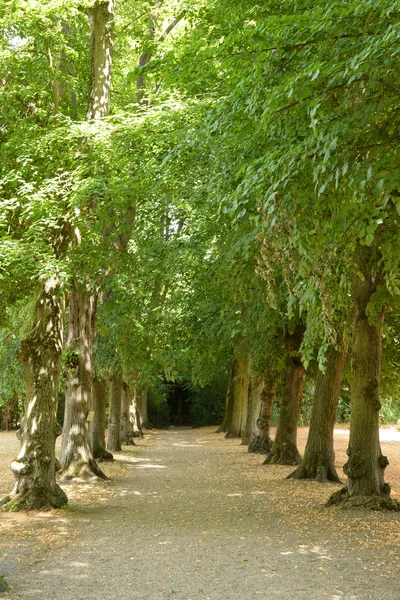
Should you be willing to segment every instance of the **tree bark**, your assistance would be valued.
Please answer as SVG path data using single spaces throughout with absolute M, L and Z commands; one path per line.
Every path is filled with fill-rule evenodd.
M 259 416 L 261 403 L 261 395 L 264 384 L 262 378 L 253 378 L 250 384 L 250 389 L 248 403 L 248 411 L 246 424 L 244 433 L 242 437 L 242 445 L 249 445 L 250 440 L 255 434 L 257 426 L 256 424 Z
M 130 401 L 129 410 L 129 420 L 133 438 L 138 437 L 143 437 L 143 432 L 140 426 L 137 408 L 136 393 L 136 389 L 129 388 Z
M 121 444 L 126 445 L 135 445 L 133 438 L 133 428 L 134 424 L 131 418 L 131 405 L 133 401 L 133 395 L 131 390 L 126 382 L 123 382 L 121 393 L 121 433 L 120 438 Z M 136 411 L 136 405 L 135 407 L 135 413 Z
M 229 374 L 227 386 L 226 398 L 225 405 L 225 412 L 223 421 L 216 433 L 227 432 L 231 424 L 233 411 L 234 397 L 233 374 L 234 369 L 232 368 Z
M 240 438 L 244 432 L 247 415 L 248 394 L 249 382 L 249 377 L 248 373 L 249 363 L 247 360 L 241 360 L 236 363 L 235 374 L 233 385 L 234 391 L 234 399 L 231 423 L 225 437 L 230 438 Z
M 136 390 L 136 400 L 138 419 L 139 429 L 153 429 L 153 425 L 149 422 L 148 413 L 148 392 L 147 387 L 137 387 Z
M 105 435 L 105 419 L 106 397 L 107 384 L 106 380 L 93 377 L 92 398 L 92 410 L 94 413 L 93 419 L 89 424 L 89 438 L 90 448 L 94 459 L 101 461 L 113 461 L 113 455 L 106 450 Z
M 357 246 L 354 256 L 356 268 L 352 281 L 352 293 L 355 306 L 355 316 L 353 325 L 351 368 L 352 373 L 350 437 L 347 453 L 349 458 L 343 469 L 348 478 L 346 487 L 332 495 L 327 504 L 345 503 L 350 506 L 354 505 L 375 508 L 400 509 L 400 503 L 390 500 L 390 486 L 384 480 L 384 471 L 389 463 L 387 457 L 382 455 L 379 438 L 380 382 L 382 358 L 382 327 L 384 319 L 384 309 L 374 320 L 368 317 L 368 308 L 371 298 L 378 291 L 383 280 L 383 274 L 377 240 L 370 246 Z
M 13 461 L 11 468 L 16 479 L 16 483 L 11 494 L 0 502 L 3 510 L 15 511 L 21 509 L 59 508 L 67 502 L 67 496 L 56 482 L 55 476 L 56 470 L 55 441 L 60 432 L 57 422 L 58 393 L 63 339 L 64 300 L 56 278 L 50 278 L 42 285 L 35 309 L 33 326 L 27 338 L 22 342 L 18 357 L 25 370 L 26 376 L 26 403 L 20 431 L 21 449 L 17 459 Z
M 108 436 L 107 449 L 111 451 L 119 452 L 122 450 L 120 437 L 121 429 L 121 408 L 122 386 L 122 372 L 120 370 L 114 372 L 111 379 L 110 392 L 109 421 L 108 424 Z
M 333 345 L 327 350 L 326 372 L 318 371 L 315 388 L 309 432 L 304 456 L 300 465 L 288 478 L 301 479 L 313 479 L 320 482 L 331 481 L 340 483 L 334 464 L 335 456 L 333 442 L 334 427 L 337 407 L 339 399 L 342 376 L 347 356 L 347 346 L 342 343 L 338 350 Z
M 91 297 L 81 289 L 79 292 L 75 283 L 71 291 L 70 300 L 69 323 L 67 346 L 67 356 L 65 380 L 65 412 L 60 461 L 61 465 L 60 479 L 68 481 L 76 478 L 80 480 L 95 480 L 96 478 L 107 479 L 106 475 L 100 469 L 94 459 L 90 448 L 87 418 L 92 402 L 92 359 L 93 335 L 92 324 L 95 311 L 94 297 Z
M 272 419 L 272 408 L 276 397 L 275 390 L 275 382 L 271 380 L 272 381 L 264 381 L 264 385 L 261 392 L 260 403 L 260 408 L 259 415 L 256 421 L 256 429 L 251 438 L 250 438 L 248 451 L 253 453 L 268 454 L 272 448 L 272 441 L 270 437 L 270 431 Z
M 285 387 L 281 401 L 280 412 L 277 429 L 271 452 L 268 454 L 264 464 L 279 464 L 288 465 L 299 464 L 301 461 L 301 457 L 297 448 L 297 426 L 302 397 L 304 381 L 304 369 L 299 351 L 303 336 L 304 330 L 303 326 L 298 325 L 293 334 L 285 333 L 285 345 L 287 354 Z
M 109 0 L 103 1 L 97 0 L 93 6 L 89 13 L 91 24 L 92 33 L 91 38 L 91 58 L 88 103 L 87 114 L 86 116 L 87 120 L 94 120 L 99 119 L 108 115 L 111 84 L 112 54 L 113 46 L 113 34 L 114 0 Z

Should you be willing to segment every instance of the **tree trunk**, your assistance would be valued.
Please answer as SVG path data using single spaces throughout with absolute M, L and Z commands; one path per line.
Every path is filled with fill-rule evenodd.
M 147 387 L 137 387 L 136 390 L 136 401 L 138 417 L 139 429 L 152 429 L 153 427 L 148 418 L 148 392 Z
M 131 406 L 133 399 L 133 395 L 131 390 L 127 384 L 123 382 L 121 393 L 121 433 L 120 438 L 121 444 L 126 445 L 135 445 L 133 439 L 133 424 L 130 417 L 131 415 Z
M 247 360 L 239 360 L 235 370 L 235 376 L 233 385 L 234 391 L 234 399 L 231 423 L 225 437 L 230 438 L 240 438 L 244 432 L 247 415 L 249 379 L 248 371 L 249 363 Z
M 21 509 L 59 508 L 67 502 L 67 496 L 55 481 L 56 464 L 55 453 L 55 441 L 60 432 L 57 422 L 58 393 L 63 339 L 64 300 L 60 292 L 57 278 L 52 278 L 43 283 L 35 308 L 33 326 L 27 338 L 22 342 L 18 357 L 24 367 L 26 375 L 26 403 L 20 431 L 21 449 L 17 459 L 13 461 L 11 468 L 17 481 L 11 494 L 0 502 L 3 510 L 15 511 Z
M 113 461 L 113 455 L 106 450 L 105 437 L 105 419 L 106 397 L 107 384 L 106 380 L 93 377 L 92 398 L 92 410 L 94 413 L 93 419 L 89 424 L 89 441 L 92 454 L 94 459 L 101 461 Z
M 109 107 L 109 98 L 111 86 L 112 53 L 113 45 L 113 34 L 114 0 L 109 0 L 103 1 L 97 0 L 94 4 L 89 14 L 91 23 L 92 34 L 91 39 L 91 55 L 90 76 L 89 95 L 88 99 L 87 120 L 99 119 L 108 115 Z
M 270 463 L 288 465 L 299 464 L 302 460 L 297 448 L 297 426 L 302 397 L 304 378 L 304 369 L 299 351 L 303 336 L 304 330 L 303 326 L 297 326 L 293 334 L 285 333 L 285 344 L 287 353 L 286 374 L 285 386 L 281 402 L 280 412 L 277 429 L 271 452 L 268 454 L 264 464 Z
M 301 479 L 313 479 L 320 482 L 330 481 L 340 482 L 334 464 L 335 456 L 333 442 L 333 436 L 337 405 L 339 400 L 341 381 L 347 355 L 347 346 L 342 344 L 338 351 L 333 345 L 327 350 L 326 372 L 318 371 L 315 388 L 309 432 L 304 456 L 300 465 L 288 478 Z
M 122 386 L 122 372 L 120 370 L 114 372 L 111 381 L 110 404 L 109 411 L 108 434 L 108 438 L 107 449 L 111 451 L 119 452 L 122 450 L 120 437 L 121 429 L 121 408 Z
M 80 480 L 95 480 L 96 478 L 107 479 L 106 475 L 100 469 L 94 459 L 90 448 L 87 418 L 92 402 L 92 376 L 93 318 L 95 311 L 95 299 L 82 290 L 78 290 L 75 283 L 72 288 L 70 297 L 69 324 L 68 338 L 66 347 L 67 355 L 65 381 L 65 412 L 61 451 L 61 479 L 68 481 L 76 478 Z
M 373 321 L 368 319 L 368 308 L 372 297 L 378 292 L 383 279 L 382 267 L 378 266 L 381 256 L 376 242 L 370 246 L 357 246 L 354 257 L 354 262 L 357 268 L 352 281 L 352 293 L 355 306 L 355 317 L 353 325 L 351 366 L 352 374 L 350 439 L 347 453 L 349 458 L 343 469 L 348 478 L 346 487 L 331 496 L 327 504 L 344 502 L 349 505 L 362 505 L 373 508 L 384 508 L 400 510 L 400 503 L 390 500 L 390 486 L 384 482 L 384 471 L 389 463 L 387 457 L 382 455 L 379 438 L 380 382 L 382 355 L 382 327 L 384 319 L 384 309 Z
M 242 445 L 249 445 L 250 440 L 255 434 L 257 421 L 259 416 L 261 403 L 261 395 L 264 383 L 261 378 L 255 378 L 251 381 L 248 405 L 248 411 L 246 425 L 244 433 L 242 437 Z
M 137 408 L 136 395 L 136 390 L 129 388 L 130 401 L 129 410 L 129 417 L 130 425 L 132 433 L 132 437 L 143 437 L 143 432 L 140 426 Z
M 270 437 L 270 431 L 272 419 L 272 408 L 276 397 L 275 392 L 275 382 L 271 380 L 272 381 L 265 381 L 261 392 L 260 403 L 260 408 L 259 415 L 256 421 L 256 429 L 251 438 L 250 438 L 248 451 L 253 453 L 268 454 L 272 448 L 272 441 Z
M 226 398 L 225 407 L 225 412 L 223 421 L 220 427 L 218 428 L 217 433 L 226 432 L 229 428 L 231 424 L 233 411 L 234 397 L 233 374 L 234 369 L 232 368 L 229 374 L 227 386 Z

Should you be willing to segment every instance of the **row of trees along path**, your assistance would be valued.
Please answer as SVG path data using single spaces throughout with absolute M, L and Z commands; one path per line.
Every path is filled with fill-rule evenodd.
M 101 498 L 89 501 L 74 502 L 72 511 L 38 514 L 44 532 L 53 529 L 52 553 L 41 557 L 28 568 L 12 552 L 2 559 L 2 568 L 13 587 L 7 598 L 70 600 L 93 600 L 100 597 L 108 598 L 162 600 L 174 596 L 188 600 L 252 600 L 265 597 L 302 600 L 397 600 L 399 560 L 394 529 L 400 523 L 387 518 L 388 513 L 376 513 L 373 520 L 366 512 L 341 511 L 332 518 L 332 511 L 320 507 L 336 484 L 324 486 L 283 480 L 282 475 L 290 472 L 292 467 L 276 465 L 264 466 L 257 455 L 248 453 L 246 447 L 215 433 L 215 428 L 190 429 L 172 428 L 167 431 L 148 432 L 135 448 L 127 448 L 117 458 L 125 463 L 125 475 L 115 482 L 102 484 Z M 6 515 L 10 526 L 15 515 Z M 314 501 L 310 503 L 310 484 Z M 61 549 L 57 550 L 65 531 Z

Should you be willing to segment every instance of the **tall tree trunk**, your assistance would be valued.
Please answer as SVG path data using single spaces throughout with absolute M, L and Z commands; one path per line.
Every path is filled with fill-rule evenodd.
M 229 374 L 227 385 L 226 399 L 225 404 L 225 412 L 223 421 L 219 428 L 218 427 L 217 433 L 226 432 L 229 428 L 231 424 L 233 411 L 234 397 L 233 375 L 234 369 L 232 368 Z
M 246 425 L 244 433 L 242 437 L 242 445 L 248 445 L 250 440 L 254 436 L 256 429 L 256 423 L 259 417 L 261 402 L 261 395 L 264 384 L 262 378 L 253 378 L 250 384 L 250 388 L 248 406 L 248 411 Z
M 91 408 L 94 413 L 93 419 L 89 424 L 89 438 L 90 448 L 94 459 L 98 459 L 100 461 L 113 461 L 113 455 L 106 450 L 105 437 L 105 419 L 106 397 L 107 384 L 106 380 L 93 377 L 92 398 L 92 406 Z
M 71 355 L 70 366 L 67 370 L 66 383 L 66 404 L 61 456 L 62 477 L 69 480 L 75 478 L 84 479 L 107 478 L 95 462 L 90 449 L 86 419 L 91 405 L 92 385 L 92 349 L 95 333 L 96 297 L 89 298 L 84 285 L 78 287 L 75 280 L 70 303 L 70 315 L 69 348 Z M 91 45 L 91 64 L 87 116 L 87 120 L 97 120 L 107 115 L 109 108 L 109 94 L 111 83 L 112 49 L 113 45 L 112 29 L 114 2 L 110 0 L 104 2 L 97 0 L 89 12 L 92 30 Z
M 135 445 L 133 439 L 133 424 L 131 420 L 131 406 L 133 399 L 133 395 L 131 390 L 126 382 L 123 382 L 121 393 L 121 433 L 120 438 L 121 444 L 126 445 Z
M 136 388 L 136 401 L 137 409 L 139 424 L 140 429 L 152 429 L 153 427 L 149 421 L 148 414 L 148 392 L 147 387 L 141 387 Z
M 373 508 L 385 508 L 399 510 L 400 504 L 390 500 L 390 486 L 384 482 L 384 471 L 389 463 L 387 457 L 382 455 L 379 438 L 380 382 L 382 355 L 382 327 L 384 319 L 384 309 L 376 319 L 368 319 L 368 306 L 373 295 L 379 290 L 383 277 L 377 240 L 370 246 L 357 246 L 354 256 L 354 262 L 357 268 L 352 280 L 352 293 L 355 306 L 355 317 L 353 325 L 351 366 L 352 373 L 350 438 L 347 453 L 349 458 L 343 469 L 348 478 L 346 487 L 329 498 L 328 504 L 344 502 L 350 505 L 363 505 Z
M 83 291 L 78 291 L 77 286 L 73 285 L 70 297 L 70 310 L 67 346 L 68 359 L 66 364 L 65 385 L 65 412 L 60 461 L 61 465 L 60 478 L 70 481 L 75 478 L 85 480 L 108 479 L 95 462 L 90 448 L 87 418 L 92 402 L 92 349 L 93 343 L 92 320 L 95 309 L 94 298 Z
M 58 392 L 63 338 L 64 299 L 60 291 L 57 279 L 52 277 L 42 285 L 35 309 L 33 326 L 27 338 L 22 342 L 18 357 L 24 367 L 26 375 L 26 400 L 20 435 L 21 441 L 21 450 L 17 459 L 13 461 L 11 468 L 16 479 L 16 483 L 11 494 L 0 502 L 3 510 L 38 509 L 45 507 L 54 507 L 58 508 L 67 503 L 67 496 L 55 481 L 55 440 L 60 431 L 57 421 Z
M 304 381 L 304 369 L 299 351 L 304 332 L 303 326 L 298 325 L 293 334 L 285 333 L 285 345 L 287 354 L 285 386 L 281 401 L 280 412 L 277 429 L 271 452 L 268 454 L 264 464 L 270 463 L 288 465 L 299 464 L 301 461 L 301 457 L 297 448 L 297 428 L 302 396 Z
M 143 432 L 140 426 L 137 407 L 136 394 L 136 389 L 129 388 L 130 401 L 129 410 L 129 417 L 132 434 L 133 438 L 136 437 L 143 437 Z
M 330 481 L 340 482 L 334 464 L 335 456 L 333 442 L 334 427 L 337 407 L 339 399 L 342 376 L 347 356 L 347 346 L 343 344 L 337 350 L 333 345 L 328 349 L 326 357 L 326 372 L 318 371 L 315 388 L 309 432 L 304 456 L 300 465 L 288 478 L 301 479 L 314 479 L 320 482 Z
M 270 431 L 272 419 L 272 408 L 276 397 L 275 392 L 275 382 L 271 379 L 264 380 L 264 385 L 261 392 L 260 403 L 260 409 L 258 417 L 256 421 L 256 427 L 255 431 L 250 439 L 248 451 L 253 453 L 268 454 L 272 448 L 272 441 L 270 437 Z
M 240 360 L 237 363 L 233 385 L 234 391 L 234 399 L 231 423 L 225 437 L 230 438 L 240 438 L 244 432 L 244 429 L 247 416 L 248 391 L 249 385 L 249 376 L 248 371 L 249 365 L 249 361 L 245 360 Z
M 121 408 L 122 386 L 122 371 L 120 370 L 114 372 L 111 379 L 110 394 L 109 419 L 108 426 L 108 439 L 107 448 L 108 450 L 118 452 L 122 450 L 120 437 L 121 429 Z
M 91 38 L 91 57 L 89 91 L 87 114 L 87 120 L 96 120 L 108 115 L 109 109 L 109 100 L 111 85 L 112 53 L 113 47 L 113 30 L 114 8 L 114 0 L 109 0 L 103 1 L 97 0 L 94 4 L 89 13 L 91 24 L 92 33 Z

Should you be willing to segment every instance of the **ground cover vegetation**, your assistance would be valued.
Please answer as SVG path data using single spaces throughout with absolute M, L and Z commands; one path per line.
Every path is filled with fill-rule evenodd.
M 345 486 L 331 496 L 329 503 L 399 510 L 383 475 L 389 459 L 382 454 L 379 441 L 380 417 L 393 422 L 400 418 L 399 384 L 400 188 L 398 164 L 400 15 L 396 1 L 380 0 L 309 2 L 195 0 L 188 6 L 179 0 L 156 0 L 152 2 L 83 0 L 7 0 L 0 9 L 0 157 L 0 408 L 3 428 L 18 426 L 22 450 L 11 466 L 17 484 L 1 502 L 3 511 L 64 506 L 68 499 L 58 481 L 99 481 L 107 478 L 100 464 L 151 427 L 168 425 L 167 382 L 185 382 L 193 425 L 220 424 L 227 437 L 240 439 L 267 464 L 294 465 L 290 478 L 340 481 L 334 465 L 333 430 L 336 417 L 351 422 Z M 299 415 L 311 425 L 303 458 L 296 447 Z M 60 458 L 54 446 L 63 422 Z M 273 441 L 269 432 L 275 413 L 278 429 Z

